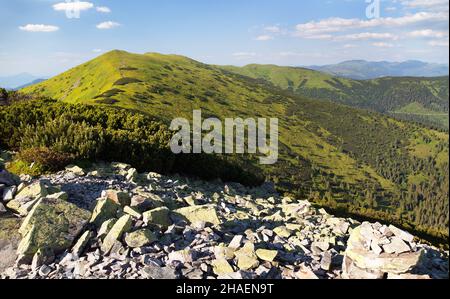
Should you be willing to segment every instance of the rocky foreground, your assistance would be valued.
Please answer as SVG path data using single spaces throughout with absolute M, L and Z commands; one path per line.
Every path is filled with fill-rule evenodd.
M 0 169 L 0 278 L 85 279 L 174 279 L 178 278 L 199 279 L 259 278 L 266 279 L 381 279 L 386 278 L 441 279 L 448 278 L 448 253 L 418 242 L 414 236 L 393 226 L 387 226 L 376 223 L 359 223 L 355 220 L 337 218 L 315 208 L 308 202 L 280 196 L 268 185 L 252 189 L 236 184 L 208 183 L 177 176 L 167 177 L 152 173 L 140 174 L 129 165 L 118 163 L 96 165 L 88 171 L 75 166 L 56 174 L 35 179 L 23 176 L 19 179 Z M 2 233 L 2 223 L 9 223 L 9 234 Z

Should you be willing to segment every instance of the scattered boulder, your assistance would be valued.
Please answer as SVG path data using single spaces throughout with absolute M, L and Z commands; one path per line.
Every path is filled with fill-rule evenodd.
M 8 202 L 14 199 L 14 197 L 17 191 L 17 187 L 15 186 L 10 186 L 5 188 L 4 187 L 3 194 L 3 201 L 7 203 Z
M 148 265 L 139 272 L 143 275 L 142 276 L 148 279 L 153 279 L 157 280 L 160 279 L 169 280 L 173 280 L 178 278 L 176 274 L 174 269 L 167 267 L 162 267 L 154 265 Z
M 42 248 L 37 251 L 33 257 L 31 265 L 31 267 L 34 271 L 39 270 L 42 266 L 51 264 L 55 259 L 55 256 L 53 250 L 46 248 Z
M 19 201 L 23 199 L 30 198 L 42 198 L 48 195 L 49 193 L 47 188 L 43 182 L 39 181 L 35 183 L 25 187 L 17 194 L 14 200 L 18 200 Z
M 219 275 L 217 276 L 227 275 L 235 272 L 234 271 L 234 270 L 227 260 L 223 259 L 217 259 L 213 261 L 212 262 L 213 270 L 214 274 Z
M 278 251 L 276 250 L 270 250 L 262 249 L 258 249 L 256 252 L 257 257 L 264 261 L 273 262 L 277 256 L 278 255 Z
M 183 263 L 183 264 L 188 263 L 192 263 L 194 258 L 193 255 L 192 251 L 188 249 L 186 249 L 182 250 L 176 251 L 169 253 L 168 258 L 168 263 L 173 263 L 171 262 L 177 261 Z
M 132 217 L 129 215 L 124 215 L 118 220 L 117 221 L 106 236 L 101 247 L 102 252 L 106 254 L 110 252 L 114 245 L 116 241 L 120 241 L 122 235 L 129 231 L 131 231 L 130 230 L 132 226 Z
M 391 234 L 391 228 L 388 230 L 379 225 L 366 222 L 353 230 L 348 241 L 347 248 L 345 252 L 345 259 L 343 269 L 345 278 L 381 278 L 388 274 L 405 274 L 420 266 L 423 255 L 423 250 L 413 250 L 411 246 L 397 236 L 400 235 L 410 240 L 415 239 L 408 237 L 408 233 L 396 230 L 397 234 Z
M 135 209 L 141 213 L 148 211 L 152 209 L 159 208 L 164 206 L 164 201 L 151 194 L 148 194 L 148 196 L 140 195 L 136 195 L 132 197 L 130 206 Z
M 284 226 L 279 226 L 281 227 L 278 227 L 273 230 L 275 234 L 277 234 L 279 237 L 288 238 L 292 235 L 292 231 L 288 229 Z
M 130 233 L 126 234 L 125 241 L 127 245 L 131 248 L 138 248 L 143 247 L 147 245 L 149 245 L 157 240 L 155 234 L 151 231 L 147 229 L 143 229 Z
M 61 252 L 69 248 L 75 239 L 82 231 L 89 220 L 91 213 L 61 199 L 49 198 L 43 198 L 37 203 L 23 222 L 19 230 L 23 238 L 19 245 L 18 254 L 27 257 L 31 257 L 40 249 L 51 249 L 56 253 Z
M 320 278 L 309 268 L 303 264 L 299 266 L 301 267 L 300 268 L 299 271 L 294 273 L 295 276 L 299 279 L 305 280 L 303 279 L 310 280 L 316 280 Z
M 123 209 L 124 213 L 128 214 L 136 219 L 140 219 L 142 218 L 142 214 L 137 211 L 138 210 L 131 207 L 127 206 Z
M 78 257 L 82 256 L 83 253 L 86 247 L 94 235 L 92 231 L 86 231 L 78 240 L 76 244 L 73 246 L 72 251 L 73 254 Z
M 106 190 L 102 195 L 103 198 L 107 198 L 110 199 L 116 203 L 123 207 L 128 206 L 131 204 L 131 199 L 130 195 L 126 192 L 119 191 L 113 190 Z
M 102 198 L 97 200 L 97 203 L 93 211 L 92 216 L 90 222 L 99 227 L 106 221 L 110 219 L 115 218 L 120 207 L 117 203 L 112 200 L 108 198 Z
M 166 207 L 160 207 L 162 208 L 158 208 L 145 212 L 143 215 L 144 222 L 148 224 L 152 224 L 164 227 L 168 227 L 173 224 L 172 223 L 172 222 L 169 215 L 170 215 L 170 210 Z
M 117 219 L 113 218 L 114 219 L 110 219 L 102 223 L 97 233 L 97 238 L 103 240 L 110 231 L 114 225 L 117 221 Z
M 237 264 L 240 270 L 248 270 L 256 268 L 259 266 L 259 262 L 256 254 L 254 244 L 250 242 L 247 242 L 241 249 L 235 253 L 237 260 Z
M 209 223 L 215 225 L 219 225 L 221 222 L 217 214 L 216 207 L 213 205 L 204 205 L 200 206 L 192 206 L 179 209 L 175 210 L 173 213 L 187 220 L 191 223 L 195 223 L 202 222 Z
M 67 171 L 72 173 L 78 176 L 85 176 L 86 174 L 84 170 L 80 167 L 75 165 L 70 165 L 65 168 L 66 170 Z
M 395 227 L 378 224 L 361 224 L 354 220 L 333 217 L 324 210 L 318 210 L 305 201 L 281 197 L 270 187 L 247 188 L 238 184 L 230 184 L 225 187 L 222 183 L 197 181 L 179 176 L 169 177 L 151 173 L 139 175 L 129 165 L 118 163 L 98 163 L 94 169 L 82 170 L 89 174 L 82 176 L 78 169 L 70 167 L 65 171 L 35 179 L 23 176 L 11 186 L 0 183 L 0 204 L 7 205 L 3 200 L 4 189 L 17 189 L 14 196 L 29 193 L 18 200 L 10 200 L 24 216 L 28 214 L 22 226 L 24 233 L 20 249 L 11 240 L 12 234 L 1 225 L 6 221 L 17 220 L 16 232 L 21 223 L 10 214 L 0 217 L 0 278 L 93 279 L 173 279 L 177 278 L 194 279 L 319 279 L 362 278 L 415 279 L 448 278 L 448 253 L 427 245 L 416 243 L 413 236 Z M 71 210 L 71 208 L 93 209 L 92 215 Z M 73 204 L 70 209 L 60 208 L 69 202 Z M 106 176 L 92 176 L 98 170 Z M 73 215 L 84 214 L 78 222 Z M 17 257 L 25 248 L 26 254 Z M 84 226 L 89 218 L 91 223 Z

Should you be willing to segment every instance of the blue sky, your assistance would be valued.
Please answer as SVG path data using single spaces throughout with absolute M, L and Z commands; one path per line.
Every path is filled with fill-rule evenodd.
M 154 52 L 182 54 L 206 63 L 242 65 L 250 63 L 270 63 L 282 65 L 305 65 L 334 63 L 354 59 L 400 61 L 414 59 L 439 63 L 448 63 L 449 33 L 448 22 L 448 0 L 381 0 L 379 18 L 368 18 L 366 0 L 203 0 L 87 0 L 78 2 L 61 0 L 0 0 L 0 76 L 27 72 L 41 76 L 52 76 L 112 49 L 120 49 L 138 53 Z M 80 8 L 80 18 L 69 18 L 65 9 Z

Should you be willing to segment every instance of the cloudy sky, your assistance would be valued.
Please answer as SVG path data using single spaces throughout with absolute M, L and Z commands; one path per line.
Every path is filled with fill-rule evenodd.
M 154 52 L 182 54 L 206 63 L 244 65 L 250 63 L 269 63 L 293 66 L 334 63 L 354 59 L 401 61 L 413 59 L 439 63 L 448 63 L 449 37 L 449 0 L 367 0 L 380 1 L 379 14 L 371 8 L 368 15 L 366 0 L 206 0 L 101 0 L 97 1 L 45 0 L 0 0 L 0 76 L 10 75 L 25 72 L 40 76 L 52 76 L 112 49 L 120 49 L 138 53 Z

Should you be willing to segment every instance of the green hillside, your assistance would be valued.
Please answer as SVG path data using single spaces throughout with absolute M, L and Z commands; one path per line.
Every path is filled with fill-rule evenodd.
M 282 90 L 274 86 L 180 56 L 153 54 L 138 55 L 120 51 L 113 51 L 39 84 L 24 88 L 22 92 L 43 95 L 68 103 L 77 104 L 91 104 L 130 109 L 152 116 L 166 123 L 176 117 L 192 118 L 192 111 L 201 107 L 204 117 L 278 117 L 280 122 L 280 160 L 276 165 L 263 167 L 259 166 L 268 179 L 274 182 L 281 191 L 312 200 L 318 204 L 334 210 L 389 221 L 436 236 L 448 236 L 448 134 L 443 133 L 400 121 L 377 113 L 356 109 L 326 101 L 311 100 Z M 305 86 L 337 90 L 331 86 L 321 87 L 324 83 L 319 72 L 311 72 Z M 352 81 L 342 80 L 342 84 L 351 87 Z
M 445 129 L 449 128 L 448 114 L 449 110 L 449 77 L 424 78 L 404 77 L 392 77 L 369 80 L 355 80 L 336 77 L 323 73 L 302 68 L 290 67 L 282 67 L 271 65 L 249 65 L 244 67 L 224 66 L 223 69 L 256 79 L 262 79 L 276 86 L 302 96 L 332 101 L 360 108 L 369 109 L 391 115 L 397 118 L 415 121 Z

